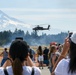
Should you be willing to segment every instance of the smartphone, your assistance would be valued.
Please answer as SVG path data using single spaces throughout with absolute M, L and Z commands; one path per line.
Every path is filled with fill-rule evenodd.
M 73 33 L 74 32 L 69 32 L 69 37 L 68 35 L 69 39 Z

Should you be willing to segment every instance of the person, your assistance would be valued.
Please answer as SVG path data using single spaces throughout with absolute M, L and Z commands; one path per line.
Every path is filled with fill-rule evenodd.
M 4 50 L 0 55 L 0 56 L 3 55 L 2 61 L 1 62 L 1 66 L 3 66 L 3 65 L 7 59 L 8 57 L 8 53 L 7 48 L 4 48 Z
M 50 73 L 52 72 L 52 69 L 58 57 L 58 55 L 56 53 L 57 49 L 55 45 L 51 45 L 50 47 L 49 56 L 49 63 L 50 61 L 49 65 Z
M 36 54 L 34 50 L 30 48 L 29 44 L 28 46 L 29 51 L 29 55 L 33 62 L 35 62 L 35 54 Z
M 35 67 L 35 66 L 28 54 L 28 47 L 26 42 L 22 40 L 18 39 L 14 41 L 13 41 L 9 49 L 9 57 L 8 55 L 9 59 L 9 60 L 6 61 L 2 67 L 0 67 L 0 74 L 3 75 L 4 75 L 5 71 L 5 69 L 8 74 L 9 75 L 31 75 L 32 71 L 32 67 L 33 69 L 34 75 L 41 75 L 41 72 L 39 68 L 37 67 Z
M 49 65 L 49 61 L 48 56 L 49 50 L 46 46 L 45 49 L 43 51 L 44 58 L 44 62 L 42 62 L 48 66 Z
M 68 40 L 69 39 L 65 38 L 65 41 L 63 45 L 62 44 L 62 48 L 63 46 L 62 51 L 59 57 L 58 58 L 58 59 L 53 67 L 52 73 L 53 73 L 57 65 L 61 59 L 66 58 L 68 51 L 69 53 L 69 48 L 68 50 L 69 46 L 68 48 L 69 44 Z
M 39 54 L 38 58 L 39 64 L 39 69 L 41 66 L 43 70 L 43 59 L 44 61 L 43 54 L 42 47 L 40 46 L 38 47 L 39 53 L 37 54 Z
M 61 55 L 57 62 L 56 67 L 53 73 L 51 74 L 54 75 L 76 75 L 76 32 L 73 32 L 73 33 L 70 38 L 66 38 L 65 41 L 62 54 Z M 68 59 L 64 59 L 64 56 L 65 58 L 68 52 L 69 50 L 69 58 Z

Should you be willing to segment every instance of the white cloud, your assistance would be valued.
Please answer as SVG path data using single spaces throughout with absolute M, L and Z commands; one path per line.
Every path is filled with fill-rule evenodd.
M 73 8 L 67 9 L 68 8 L 64 9 L 36 9 L 28 8 L 30 9 L 26 8 L 0 8 L 1 10 L 8 11 L 23 12 L 56 12 L 54 13 L 60 12 L 58 13 L 63 12 L 61 13 L 66 12 L 67 13 L 72 12 L 76 13 L 76 9 L 71 9 Z
M 14 16 L 17 18 L 22 18 L 26 21 L 27 20 L 32 20 L 36 21 L 47 20 L 54 20 L 67 19 L 76 19 L 76 14 L 48 14 L 50 15 L 46 14 L 44 15 L 24 15 Z
M 3 8 L 1 9 L 5 11 L 9 14 L 6 15 L 10 14 L 9 15 L 19 19 L 27 21 L 28 20 L 38 21 L 36 20 L 40 21 L 45 20 L 43 21 L 48 20 L 56 20 L 60 19 L 58 20 L 63 19 L 76 19 L 76 9 L 34 9 L 28 8 L 30 9 L 24 8 L 10 8 L 12 9 L 8 8 Z
M 14 17 L 20 19 L 24 20 L 23 19 L 26 21 L 27 20 L 32 20 L 36 21 L 39 20 L 37 21 L 48 20 L 52 20 L 65 19 L 76 19 L 76 9 L 34 9 L 28 8 L 30 9 L 24 8 L 11 8 L 13 9 L 7 8 L 3 8 L 1 9 L 9 13 L 7 15 L 9 14 Z M 26 14 L 26 12 L 27 12 L 27 13 Z

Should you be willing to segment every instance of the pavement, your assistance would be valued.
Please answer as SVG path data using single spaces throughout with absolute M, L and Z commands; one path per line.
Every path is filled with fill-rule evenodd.
M 49 70 L 48 67 L 43 67 L 45 68 L 39 70 L 41 70 L 41 75 L 51 75 Z

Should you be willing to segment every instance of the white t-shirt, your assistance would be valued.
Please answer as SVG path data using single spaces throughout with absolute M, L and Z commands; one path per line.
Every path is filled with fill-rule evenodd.
M 69 59 L 62 59 L 58 64 L 56 68 L 54 73 L 56 74 L 54 75 L 76 75 L 76 73 L 70 74 L 72 73 L 68 73 L 69 65 L 68 67 L 69 63 Z
M 31 75 L 32 71 L 32 67 L 28 66 L 23 66 L 23 75 Z M 34 67 L 34 75 L 41 75 L 41 71 L 38 67 Z M 9 75 L 13 75 L 12 67 L 10 66 L 5 68 L 7 69 L 7 71 Z M 4 68 L 2 67 L 0 67 L 0 75 L 5 75 L 4 72 Z

